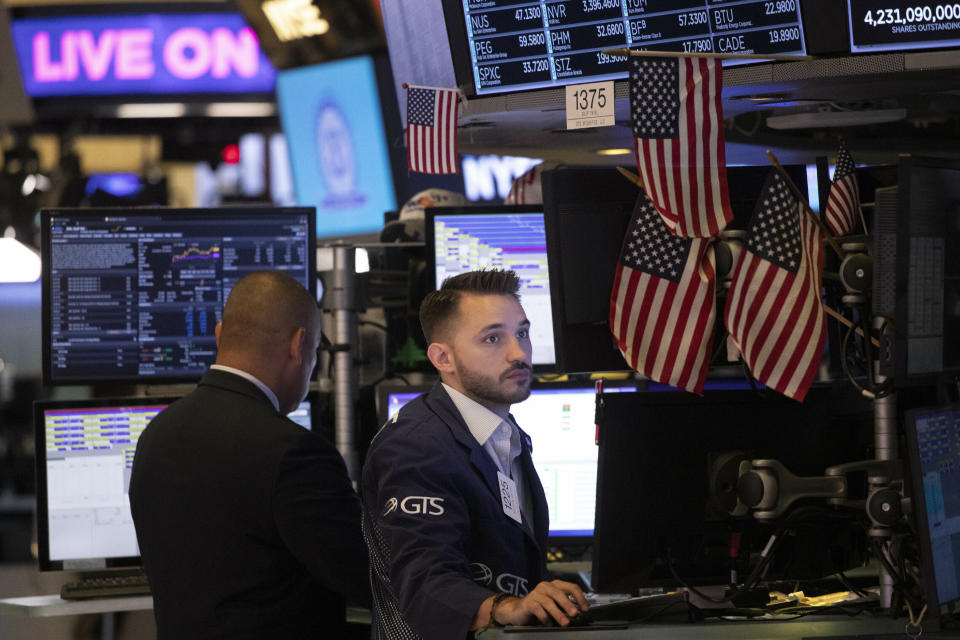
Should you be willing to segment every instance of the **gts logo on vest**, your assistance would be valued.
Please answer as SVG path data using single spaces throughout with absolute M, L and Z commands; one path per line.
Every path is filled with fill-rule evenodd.
M 399 508 L 402 512 L 412 515 L 420 515 L 439 516 L 444 514 L 445 510 L 442 505 L 444 498 L 424 496 L 408 496 L 399 501 L 395 497 L 388 500 L 385 505 L 384 516 L 388 516 Z

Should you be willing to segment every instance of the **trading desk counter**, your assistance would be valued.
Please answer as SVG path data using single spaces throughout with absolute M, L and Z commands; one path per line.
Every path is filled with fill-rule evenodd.
M 868 617 L 864 615 L 854 618 L 843 616 L 811 616 L 790 620 L 731 621 L 716 619 L 691 623 L 639 623 L 624 629 L 606 629 L 598 627 L 582 627 L 574 629 L 533 627 L 492 628 L 476 632 L 474 637 L 479 640 L 662 640 L 778 640 L 826 637 L 837 638 L 858 636 L 863 640 L 877 636 L 895 634 L 901 638 L 907 637 L 904 633 L 906 619 L 894 619 L 883 617 Z M 959 636 L 934 634 L 934 638 L 955 638 Z M 925 633 L 925 638 L 931 634 Z

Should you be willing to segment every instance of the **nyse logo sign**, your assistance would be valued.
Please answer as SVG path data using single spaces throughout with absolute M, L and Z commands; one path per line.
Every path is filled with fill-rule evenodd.
M 394 496 L 386 502 L 384 510 L 384 516 L 387 516 L 396 511 L 398 507 L 404 513 L 411 515 L 418 515 L 439 516 L 444 514 L 445 510 L 442 504 L 444 500 L 443 498 L 426 496 L 408 496 L 399 501 Z
M 474 156 L 464 155 L 461 164 L 463 170 L 465 193 L 468 200 L 473 201 L 493 200 L 506 198 L 513 183 L 514 179 L 524 174 L 528 170 L 542 161 L 534 159 L 517 157 L 488 155 L 484 156 Z

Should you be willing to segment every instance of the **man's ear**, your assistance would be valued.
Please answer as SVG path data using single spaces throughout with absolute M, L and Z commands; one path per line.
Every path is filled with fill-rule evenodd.
M 426 354 L 432 365 L 441 373 L 452 371 L 455 367 L 451 350 L 447 344 L 433 342 L 428 346 Z
M 215 329 L 215 341 L 218 351 L 220 348 L 221 342 L 222 322 L 217 322 Z
M 303 353 L 302 349 L 303 343 L 306 338 L 305 328 L 299 327 L 292 333 L 288 346 L 288 356 L 299 364 Z

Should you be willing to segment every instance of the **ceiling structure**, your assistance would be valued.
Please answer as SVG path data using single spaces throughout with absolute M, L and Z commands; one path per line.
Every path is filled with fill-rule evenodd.
M 838 136 L 842 135 L 859 163 L 889 163 L 899 154 L 954 155 L 960 153 L 960 50 L 851 56 L 792 62 L 766 63 L 724 69 L 723 102 L 727 160 L 728 164 L 766 164 L 765 149 L 771 148 L 783 163 L 810 163 L 817 156 L 834 155 Z M 462 153 L 495 153 L 535 157 L 570 164 L 606 165 L 629 164 L 623 156 L 598 154 L 599 149 L 632 149 L 627 81 L 616 82 L 616 126 L 566 131 L 564 88 L 471 98 L 461 110 L 459 138 Z

